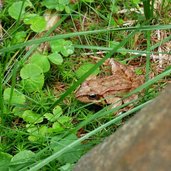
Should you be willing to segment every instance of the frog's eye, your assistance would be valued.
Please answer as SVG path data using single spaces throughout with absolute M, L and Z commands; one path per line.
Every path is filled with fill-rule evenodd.
M 90 100 L 99 100 L 100 98 L 101 97 L 95 94 L 91 94 L 88 96 Z

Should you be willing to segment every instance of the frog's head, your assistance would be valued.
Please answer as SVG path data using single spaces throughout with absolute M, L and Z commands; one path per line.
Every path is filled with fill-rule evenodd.
M 84 103 L 93 103 L 100 104 L 102 99 L 101 95 L 97 92 L 99 91 L 95 91 L 87 82 L 85 82 L 76 90 L 75 95 L 78 100 Z

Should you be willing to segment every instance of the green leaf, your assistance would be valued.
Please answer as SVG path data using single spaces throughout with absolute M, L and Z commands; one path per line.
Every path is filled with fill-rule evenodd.
M 33 157 L 35 157 L 35 153 L 29 150 L 24 150 L 22 151 L 21 151 L 15 155 L 14 156 L 11 160 L 11 162 L 20 162 L 23 163 L 21 162 L 26 161 L 32 158 Z
M 0 170 L 3 171 L 9 171 L 9 167 L 10 161 L 13 156 L 7 153 L 1 152 L 0 153 Z
M 38 32 L 39 33 L 45 30 L 46 26 L 46 22 L 44 17 L 43 16 L 39 16 L 36 14 L 27 14 L 29 15 L 25 16 L 24 21 L 25 24 L 29 24 L 31 25 L 30 27 L 34 32 Z
M 49 131 L 48 132 L 49 128 L 45 125 L 44 125 L 40 127 L 39 130 L 39 134 L 43 136 L 44 136 L 48 135 Z
M 77 161 L 80 157 L 82 154 L 83 149 L 84 151 L 83 145 L 82 147 L 80 143 L 79 145 L 75 147 L 70 150 L 66 151 L 68 152 L 64 154 L 57 158 L 58 161 L 62 163 L 73 163 Z M 76 135 L 72 134 L 71 134 L 65 138 L 61 140 L 61 137 L 60 136 L 52 138 L 51 143 L 52 147 L 54 151 L 58 151 L 65 147 L 66 146 L 70 144 L 78 139 Z
M 68 0 L 58 0 L 59 2 L 59 4 L 68 5 L 70 1 Z
M 29 123 L 34 123 L 32 124 L 41 123 L 43 121 L 43 117 L 40 115 L 30 110 L 26 110 L 26 112 L 25 110 L 22 116 L 23 120 Z
M 90 69 L 94 66 L 96 65 L 88 62 L 86 63 L 85 63 L 79 67 L 76 71 L 76 75 L 78 79 L 79 78 L 83 75 Z M 100 69 L 98 68 L 90 75 L 96 75 L 100 73 Z
M 133 3 L 137 5 L 140 3 L 140 0 L 132 0 Z
M 53 114 L 49 113 L 45 113 L 44 116 L 47 120 L 51 122 L 54 122 L 60 117 L 56 115 L 56 116 Z
M 19 31 L 21 32 L 16 32 L 12 40 L 12 42 L 13 44 L 20 43 L 24 42 L 27 35 L 25 31 Z
M 24 79 L 28 79 L 36 77 L 42 74 L 43 72 L 43 70 L 38 66 L 34 64 L 27 64 L 21 69 L 20 74 L 21 78 Z
M 40 91 L 42 88 L 44 83 L 44 79 L 43 70 L 38 66 L 34 64 L 27 64 L 21 69 L 20 74 L 20 75 L 23 80 L 21 82 L 25 90 L 29 92 Z
M 13 108 L 12 112 L 13 112 L 15 116 L 18 116 L 22 118 L 23 113 L 25 110 L 26 109 L 20 106 L 17 106 Z
M 26 124 L 27 132 L 31 133 L 32 135 L 36 135 L 37 136 L 39 132 L 38 131 L 38 126 L 33 124 Z
M 32 55 L 30 59 L 30 63 L 35 64 L 40 67 L 43 71 L 44 73 L 49 71 L 50 69 L 50 64 L 47 57 L 42 54 L 36 53 Z
M 72 118 L 68 116 L 61 116 L 58 120 L 59 123 L 61 124 L 65 124 L 65 128 L 66 127 L 70 125 L 70 120 L 71 122 Z
M 51 122 L 55 122 L 55 121 L 59 120 L 59 119 L 63 112 L 61 107 L 60 106 L 56 106 L 53 110 L 53 114 L 51 113 L 46 113 L 45 112 L 44 117 Z
M 68 0 L 44 0 L 42 3 L 42 5 L 46 6 L 48 9 L 56 9 L 58 11 L 63 11 L 68 4 L 69 6 L 70 1 Z
M 53 64 L 60 65 L 63 63 L 63 59 L 61 55 L 59 53 L 55 52 L 56 53 L 53 53 L 49 55 L 48 54 L 48 58 Z
M 68 56 L 74 53 L 74 46 L 73 46 L 71 41 L 66 41 L 63 39 L 60 39 L 52 41 L 50 43 L 51 48 L 53 52 L 61 52 L 63 56 Z
M 53 130 L 56 132 L 60 132 L 67 128 L 71 128 L 72 127 L 72 123 L 71 122 L 72 118 L 67 116 L 62 116 L 58 118 L 57 117 L 57 122 L 53 122 L 55 123 L 52 125 Z
M 25 8 L 28 7 L 32 7 L 32 3 L 28 0 L 26 0 L 23 6 L 23 1 L 20 1 L 12 3 L 13 4 L 9 7 L 8 12 L 11 17 L 17 20 L 19 17 L 20 15 L 21 19 L 24 17 L 25 12 Z M 21 12 L 21 16 L 20 14 Z
M 11 165 L 9 171 L 17 171 L 30 164 L 34 162 L 35 154 L 35 153 L 29 150 L 25 150 L 21 151 L 15 155 L 14 156 L 11 160 L 10 165 Z
M 59 0 L 43 0 L 42 5 L 45 6 L 49 9 L 55 9 L 58 4 L 59 4 Z
M 53 114 L 59 116 L 61 116 L 63 112 L 61 107 L 58 105 L 53 109 Z
M 44 84 L 44 75 L 40 75 L 38 76 L 37 76 L 33 78 L 27 79 L 23 79 L 21 82 L 22 85 L 25 91 L 27 91 L 31 93 L 32 92 L 37 92 L 41 91 Z
M 11 101 L 10 101 L 11 89 L 12 88 L 6 88 L 4 91 L 3 98 L 5 99 L 3 100 L 9 103 L 9 101 L 12 103 L 10 104 L 24 104 L 26 100 L 25 95 L 15 90 L 13 92 L 11 99 Z

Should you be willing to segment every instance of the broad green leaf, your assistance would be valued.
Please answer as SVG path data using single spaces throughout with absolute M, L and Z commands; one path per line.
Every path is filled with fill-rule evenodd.
M 42 3 L 42 5 L 46 6 L 48 9 L 55 9 L 58 4 L 59 4 L 59 0 L 43 0 Z
M 25 25 L 26 24 L 30 24 L 31 25 L 30 28 L 35 32 L 39 32 L 37 33 L 44 31 L 46 27 L 46 22 L 44 17 L 33 14 L 29 14 L 31 15 L 27 15 L 24 20 Z
M 58 0 L 59 2 L 59 4 L 68 5 L 70 1 L 71 0 Z
M 36 53 L 32 55 L 30 59 L 30 63 L 35 64 L 40 67 L 43 71 L 44 73 L 49 71 L 50 69 L 50 64 L 46 55 L 45 57 L 43 54 Z
M 14 156 L 11 160 L 10 164 L 12 164 L 12 166 L 10 166 L 9 171 L 17 171 L 26 166 L 29 164 L 30 164 L 34 161 L 33 158 L 35 157 L 35 153 L 31 152 L 33 151 L 27 150 L 23 150 L 25 151 L 21 151 Z
M 21 69 L 20 74 L 20 75 L 23 80 L 21 82 L 25 90 L 29 92 L 40 91 L 42 89 L 44 82 L 44 78 L 43 71 L 40 67 L 35 64 L 27 64 Z
M 12 112 L 13 112 L 15 116 L 18 116 L 22 118 L 22 115 L 25 110 L 26 109 L 20 106 L 17 106 L 13 108 Z
M 29 135 L 28 138 L 29 141 L 33 142 L 37 142 L 39 139 L 39 137 L 33 135 Z
M 33 77 L 29 79 L 29 78 L 27 79 L 23 79 L 21 82 L 22 85 L 25 91 L 27 91 L 31 93 L 32 92 L 37 92 L 41 91 L 44 84 L 44 75 L 40 75 Z
M 15 155 L 14 156 L 11 160 L 11 162 L 20 162 L 23 163 L 21 162 L 26 161 L 32 158 L 33 157 L 35 157 L 35 153 L 29 150 L 23 150 L 25 151 L 21 151 Z
M 23 96 L 25 95 L 21 93 L 15 90 L 14 89 L 11 99 L 11 104 L 24 104 L 26 100 L 25 96 Z M 11 88 L 6 88 L 4 91 L 3 97 L 6 102 L 9 102 L 11 93 Z
M 26 110 L 23 114 L 22 116 L 23 120 L 29 123 L 34 123 L 32 124 L 41 123 L 43 121 L 43 117 L 40 115 L 30 110 Z
M 72 149 L 67 151 L 68 152 L 64 154 L 57 158 L 58 161 L 64 163 L 73 163 L 77 161 L 80 157 L 81 156 L 84 149 L 84 146 L 80 144 L 79 145 L 73 148 Z M 71 134 L 65 138 L 61 140 L 61 136 L 52 138 L 51 142 L 53 150 L 55 151 L 59 151 L 60 150 L 66 146 L 70 144 L 78 139 L 76 135 L 72 134 Z
M 34 162 L 35 153 L 29 150 L 24 150 L 22 151 L 21 151 L 15 155 L 14 156 L 11 160 L 10 164 L 11 164 L 9 171 L 17 171 L 30 164 Z
M 8 12 L 11 17 L 17 20 L 19 17 L 20 15 L 21 19 L 24 17 L 25 12 L 25 8 L 28 7 L 32 7 L 32 3 L 28 0 L 26 0 L 23 6 L 23 1 L 20 1 L 12 3 L 13 4 L 9 7 Z M 21 16 L 20 14 L 21 12 Z
M 13 156 L 7 153 L 1 152 L 0 153 L 0 171 L 9 171 L 9 167 L 10 161 Z
M 58 4 L 55 9 L 58 11 L 63 11 L 65 9 L 65 5 L 61 4 Z
M 19 31 L 21 32 L 16 32 L 12 40 L 12 42 L 13 44 L 20 43 L 24 42 L 27 35 L 25 31 Z
M 21 78 L 24 79 L 30 79 L 38 76 L 42 74 L 43 72 L 43 71 L 40 66 L 38 66 L 35 64 L 27 64 L 21 69 L 20 74 Z
M 73 46 L 71 41 L 66 41 L 63 39 L 59 39 L 57 40 L 51 41 L 50 44 L 51 48 L 53 52 L 58 52 L 62 53 L 62 55 L 66 56 L 70 56 L 69 55 L 74 53 L 74 46 Z
M 67 14 L 70 14 L 71 12 L 71 10 L 69 6 L 65 6 L 65 10 Z
M 60 65 L 63 63 L 63 59 L 61 55 L 59 53 L 55 52 L 56 53 L 53 53 L 49 55 L 48 54 L 48 58 L 53 64 Z
M 36 14 L 26 13 L 24 19 L 24 23 L 27 24 L 27 25 L 32 23 L 32 20 L 33 18 L 39 16 Z
M 86 63 L 85 63 L 79 67 L 76 71 L 76 75 L 78 79 L 79 78 L 87 72 L 88 70 L 92 68 L 95 64 L 93 64 L 88 62 Z M 96 75 L 100 73 L 100 69 L 98 68 L 90 75 Z
M 133 3 L 137 5 L 140 3 L 140 0 L 132 0 Z
M 63 11 L 68 4 L 69 6 L 70 1 L 68 0 L 44 0 L 42 3 L 42 5 L 46 6 L 48 9 L 56 9 L 58 11 Z

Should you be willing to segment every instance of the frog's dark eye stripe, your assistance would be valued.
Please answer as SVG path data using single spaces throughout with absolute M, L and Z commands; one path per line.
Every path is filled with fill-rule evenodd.
M 99 100 L 100 98 L 100 96 L 95 94 L 91 94 L 87 97 L 91 100 Z

